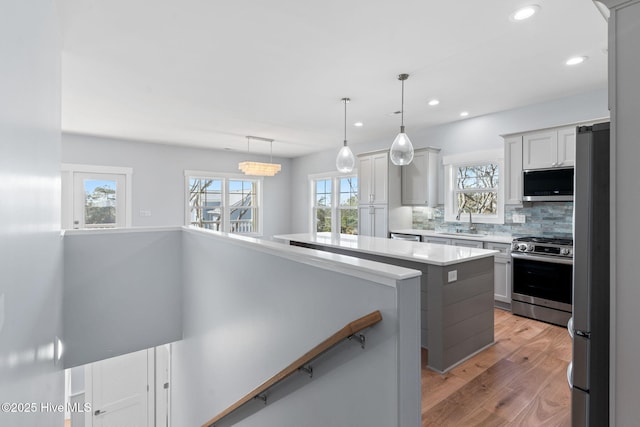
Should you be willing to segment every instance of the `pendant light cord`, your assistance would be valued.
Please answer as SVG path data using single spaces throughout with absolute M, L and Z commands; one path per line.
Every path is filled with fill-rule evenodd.
M 402 87 L 401 85 L 402 90 L 401 95 L 401 133 L 404 133 L 404 81 L 409 78 L 409 74 L 401 74 L 397 77 L 401 82 Z
M 348 97 L 343 99 L 344 105 L 344 146 L 348 145 L 347 144 L 347 104 L 349 101 Z
M 402 87 L 401 104 L 401 128 L 404 129 L 404 80 L 405 79 L 401 80 Z
M 261 141 L 270 142 L 270 162 L 273 163 L 273 154 L 272 150 L 273 142 L 275 140 L 266 138 L 254 136 L 246 136 L 247 140 L 247 148 L 248 154 L 250 151 L 250 140 L 253 139 L 259 140 Z

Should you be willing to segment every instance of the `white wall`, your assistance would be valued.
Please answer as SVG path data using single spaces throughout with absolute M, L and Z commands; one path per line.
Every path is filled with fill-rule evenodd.
M 172 425 L 200 425 L 210 419 L 350 322 L 377 309 L 382 313 L 383 321 L 366 331 L 367 344 L 363 351 L 356 342 L 344 342 L 312 363 L 315 375 L 296 374 L 268 392 L 268 406 L 256 400 L 217 425 L 298 427 L 355 426 L 390 427 L 418 427 L 420 423 L 419 280 L 414 271 L 386 265 L 380 271 L 402 270 L 412 275 L 400 280 L 366 272 L 366 263 L 381 265 L 360 260 L 360 273 L 345 273 L 351 266 L 329 260 L 346 257 L 268 242 L 261 245 L 243 243 L 203 231 L 185 231 L 183 244 L 185 265 L 184 314 L 184 339 L 172 345 Z
M 66 347 L 65 368 L 72 367 L 172 342 L 182 338 L 182 232 L 180 228 L 160 229 L 146 229 L 139 230 L 72 230 L 64 233 L 64 265 L 63 324 Z
M 3 2 L 0 18 L 0 275 L 0 402 L 17 403 L 29 402 L 63 404 L 64 378 L 60 363 L 54 364 L 53 343 L 62 336 L 61 307 L 62 283 L 61 239 L 59 234 L 60 200 L 59 160 L 60 156 L 60 78 L 59 31 L 54 2 L 49 0 Z M 0 412 L 0 425 L 16 427 L 41 425 L 62 426 L 64 413 L 42 412 L 38 406 L 35 413 L 15 413 Z
M 468 119 L 421 130 L 407 122 L 407 131 L 415 148 L 431 146 L 441 148 L 440 155 L 492 149 L 503 149 L 503 140 L 500 135 L 562 125 L 597 118 L 608 117 L 607 91 L 602 89 L 561 99 Z M 335 150 L 326 151 L 294 159 L 292 166 L 292 219 L 291 232 L 309 232 L 309 191 L 308 174 L 330 172 L 335 170 L 335 157 L 339 148 L 337 144 Z M 350 145 L 355 154 L 391 147 L 393 135 L 388 139 Z M 440 175 L 440 202 L 441 204 L 443 187 L 441 170 Z
M 67 163 L 127 167 L 133 168 L 133 213 L 132 226 L 177 226 L 184 225 L 185 206 L 185 191 L 184 170 L 193 170 L 230 173 L 242 173 L 237 168 L 239 161 L 250 160 L 269 162 L 269 156 L 250 155 L 246 153 L 215 150 L 103 138 L 93 136 L 64 133 L 62 137 L 62 162 Z M 282 170 L 275 177 L 264 177 L 263 195 L 263 205 L 264 236 L 268 237 L 277 234 L 289 232 L 291 195 L 289 190 L 291 173 L 291 159 L 273 158 L 274 162 L 282 163 Z M 140 216 L 140 210 L 151 211 L 151 217 Z

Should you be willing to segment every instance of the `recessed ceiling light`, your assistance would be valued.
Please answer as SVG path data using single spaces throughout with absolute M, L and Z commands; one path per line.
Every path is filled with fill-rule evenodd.
M 354 126 L 358 127 L 362 127 L 363 126 L 363 122 L 357 122 L 353 124 L 355 125 Z
M 517 10 L 509 16 L 512 21 L 520 21 L 525 20 L 532 17 L 541 7 L 537 5 L 530 5 L 521 8 Z
M 469 112 L 465 111 L 461 112 L 460 115 L 461 117 L 465 117 L 469 115 Z
M 586 56 L 576 56 L 578 57 L 573 57 L 567 60 L 565 64 L 569 66 L 574 65 L 580 64 L 584 62 L 587 58 Z
M 440 101 L 436 99 L 433 99 L 428 102 L 428 105 L 433 106 L 437 105 L 441 102 Z

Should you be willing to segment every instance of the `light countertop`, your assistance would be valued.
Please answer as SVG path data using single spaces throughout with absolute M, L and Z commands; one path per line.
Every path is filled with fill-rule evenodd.
M 293 241 L 343 249 L 418 262 L 441 266 L 445 266 L 482 258 L 494 256 L 499 251 L 491 250 L 456 246 L 397 240 L 365 236 L 343 235 L 332 235 L 328 233 L 301 233 L 297 234 L 277 235 L 272 237 L 276 240 Z
M 454 239 L 488 242 L 501 243 L 511 243 L 513 239 L 511 235 L 506 235 L 484 234 L 480 233 L 471 235 L 465 233 L 441 232 L 432 230 L 412 229 L 395 229 L 390 232 L 395 233 L 415 235 L 453 239 Z

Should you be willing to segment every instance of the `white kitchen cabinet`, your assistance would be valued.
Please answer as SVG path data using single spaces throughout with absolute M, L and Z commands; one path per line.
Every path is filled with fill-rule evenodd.
M 482 241 L 478 241 L 462 239 L 451 239 L 450 244 L 454 246 L 469 247 L 474 248 L 478 248 L 483 249 L 484 245 Z
M 504 163 L 505 172 L 503 176 L 505 188 L 505 204 L 522 204 L 522 179 L 523 161 L 522 152 L 523 148 L 522 141 L 522 135 L 505 137 L 505 165 Z
M 423 235 L 422 238 L 422 242 L 440 244 L 456 246 L 476 248 L 483 248 L 483 242 L 479 241 L 464 239 L 454 239 L 442 237 L 427 236 Z
M 383 237 L 384 238 L 388 237 L 388 210 L 386 205 L 379 204 L 377 205 L 360 205 L 358 208 L 359 234 L 365 236 Z
M 448 245 L 449 244 L 451 239 L 440 237 L 436 237 L 423 235 L 422 238 L 422 242 L 440 244 Z
M 438 189 L 437 185 L 438 165 L 438 154 L 440 149 L 428 147 L 429 148 L 418 149 L 414 151 L 414 157 L 411 163 L 401 168 L 402 172 L 402 205 L 436 206 Z
M 558 130 L 557 164 L 558 167 L 575 166 L 576 127 L 572 126 Z
M 388 238 L 390 229 L 402 229 L 411 228 L 412 215 L 410 207 L 401 207 L 401 167 L 390 164 L 388 150 L 358 154 L 358 189 L 359 203 L 358 207 L 359 219 L 359 235 Z
M 362 155 L 358 157 L 358 170 L 359 200 L 359 204 L 383 204 L 388 202 L 389 164 L 388 151 L 383 151 Z
M 564 167 L 573 166 L 575 162 L 575 127 L 564 127 L 566 128 L 553 129 L 529 133 L 523 135 L 523 169 L 543 169 L 557 167 Z
M 484 246 L 487 249 L 497 250 L 501 253 L 494 255 L 494 300 L 502 303 L 501 306 L 504 307 L 510 306 L 511 302 L 511 275 L 512 277 L 510 251 L 511 245 L 507 244 L 490 242 L 486 242 Z

